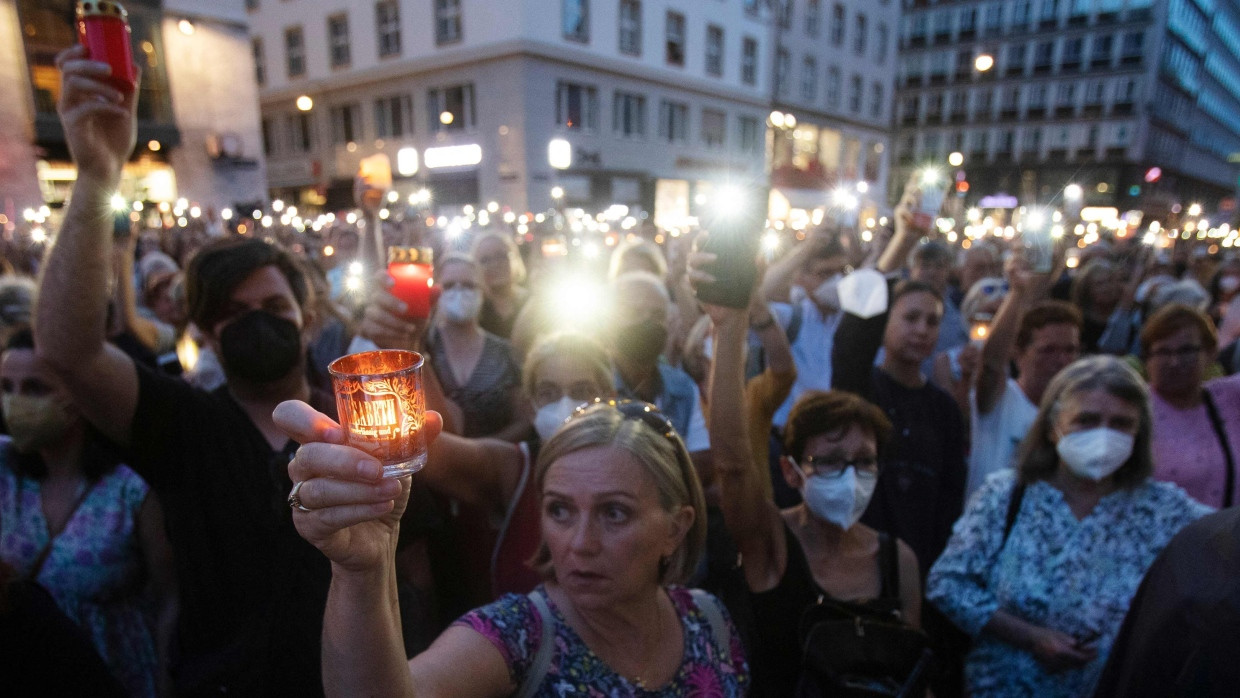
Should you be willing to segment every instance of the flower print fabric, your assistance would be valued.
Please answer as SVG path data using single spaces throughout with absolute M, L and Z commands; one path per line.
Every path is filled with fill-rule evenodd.
M 555 650 L 547 675 L 533 695 L 539 698 L 557 698 L 567 695 L 625 698 L 640 696 L 656 696 L 660 698 L 731 698 L 747 695 L 749 681 L 748 668 L 737 632 L 723 605 L 719 605 L 729 629 L 731 664 L 717 656 L 715 637 L 717 629 L 709 627 L 705 614 L 695 605 L 689 590 L 672 586 L 667 591 L 680 618 L 685 640 L 681 667 L 670 683 L 656 690 L 645 690 L 616 673 L 591 651 L 580 637 L 567 623 L 554 603 L 547 598 L 556 626 L 554 636 Z M 515 685 L 520 686 L 535 660 L 542 632 L 542 622 L 534 603 L 525 595 L 508 594 L 494 602 L 467 614 L 455 623 L 471 628 L 492 643 L 503 656 Z
M 1058 489 L 1041 480 L 1028 486 L 1006 545 L 1002 541 L 1007 509 L 1016 479 L 1014 471 L 1001 471 L 989 477 L 956 525 L 948 546 L 929 574 L 926 597 L 975 639 L 964 670 L 971 696 L 1036 696 L 1049 698 L 1091 695 L 1133 596 L 1154 558 L 1183 526 L 1211 511 L 1174 485 L 1149 480 L 1131 489 L 1122 489 L 1102 498 L 1092 512 L 1078 522 Z M 1081 639 L 1096 636 L 1097 658 L 1083 667 L 1054 674 L 1047 673 L 1030 653 L 979 632 L 999 609 L 1039 626 L 1051 628 Z
M 85 630 L 102 658 L 132 696 L 153 696 L 156 692 L 157 655 L 146 600 L 142 594 L 144 582 L 142 560 L 135 523 L 137 514 L 149 491 L 148 483 L 122 464 L 91 485 L 88 494 L 55 541 L 36 581 L 50 593 L 62 611 Z M 13 455 L 8 441 L 0 441 L 0 558 L 25 576 L 50 537 L 43 511 L 39 482 L 17 476 L 6 462 Z

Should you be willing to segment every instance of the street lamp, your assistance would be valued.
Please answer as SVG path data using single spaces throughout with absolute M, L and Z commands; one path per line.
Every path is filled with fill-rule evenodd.
M 1071 183 L 1064 188 L 1064 199 L 1070 201 L 1079 201 L 1083 196 L 1083 189 L 1079 184 Z
M 558 201 L 564 198 L 565 193 L 564 189 L 560 186 L 556 186 L 551 189 L 551 194 L 552 198 Z
M 299 111 L 306 112 L 313 110 L 314 103 L 311 97 L 307 95 L 300 95 L 296 101 L 296 106 Z
M 962 153 L 958 152 L 952 152 L 948 157 L 948 164 L 953 167 L 960 167 L 964 161 L 964 157 Z
M 1188 209 L 1188 215 L 1191 217 L 1196 217 L 1201 215 L 1202 211 L 1202 207 L 1199 203 L 1195 203 L 1190 205 Z
M 974 66 L 979 73 L 984 73 L 990 70 L 994 67 L 995 61 L 993 56 L 983 52 L 975 57 Z

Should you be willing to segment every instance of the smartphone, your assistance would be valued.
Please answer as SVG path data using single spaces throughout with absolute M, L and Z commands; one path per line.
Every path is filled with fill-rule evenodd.
M 714 283 L 696 285 L 696 295 L 702 302 L 733 308 L 747 308 L 758 272 L 757 263 L 761 237 L 766 226 L 769 191 L 766 187 L 725 193 L 721 192 L 714 205 L 699 218 L 704 231 L 697 249 L 715 254 L 717 258 L 706 271 L 716 278 Z
M 922 195 L 914 214 L 915 225 L 920 229 L 927 230 L 932 228 L 941 210 L 946 194 L 948 181 L 943 173 L 932 167 L 921 169 L 918 180 L 918 187 Z
M 131 33 L 126 10 L 118 3 L 107 0 L 80 0 L 76 6 L 76 23 L 79 43 L 86 48 L 87 56 L 90 60 L 108 63 L 111 67 L 110 84 L 123 92 L 129 93 L 134 91 L 137 79 L 132 50 Z
M 406 311 L 403 316 L 408 319 L 427 319 L 439 295 L 439 288 L 434 285 L 431 248 L 415 248 L 389 247 L 388 275 L 393 279 L 391 294 L 406 304 Z
M 1024 246 L 1025 258 L 1033 272 L 1043 274 L 1051 272 L 1052 268 L 1055 242 L 1051 230 L 1051 222 L 1043 212 L 1034 212 L 1025 216 L 1022 225 L 1021 239 Z

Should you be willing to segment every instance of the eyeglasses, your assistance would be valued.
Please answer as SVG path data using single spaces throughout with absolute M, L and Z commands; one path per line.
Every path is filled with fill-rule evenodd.
M 851 466 L 859 473 L 878 474 L 878 459 L 874 456 L 864 456 L 848 460 L 833 456 L 827 457 L 820 457 L 810 456 L 803 459 L 803 464 L 811 468 L 815 474 L 829 478 L 836 478 L 842 476 L 846 469 Z
M 575 419 L 587 411 L 600 404 L 605 404 L 616 409 L 627 419 L 634 419 L 642 422 L 670 440 L 679 442 L 680 438 L 673 424 L 655 405 L 637 400 L 622 400 L 595 398 L 594 400 L 576 408 L 569 421 Z
M 534 400 L 539 407 L 559 401 L 566 395 L 571 399 L 579 403 L 588 403 L 595 399 L 601 391 L 597 385 L 590 381 L 579 381 L 565 387 L 549 381 L 538 383 L 534 388 Z
M 1204 348 L 1199 345 L 1186 345 L 1184 346 L 1169 348 L 1162 348 L 1150 351 L 1150 357 L 1155 357 L 1165 359 L 1182 359 L 1195 358 Z

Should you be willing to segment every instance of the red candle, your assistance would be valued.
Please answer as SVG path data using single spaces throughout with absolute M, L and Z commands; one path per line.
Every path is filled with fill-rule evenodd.
M 408 248 L 390 247 L 388 272 L 393 280 L 392 294 L 407 305 L 405 317 L 413 319 L 425 319 L 429 317 L 434 303 L 438 296 L 438 289 L 434 285 L 432 260 L 432 251 L 428 248 Z
M 86 48 L 88 59 L 108 63 L 113 71 L 107 81 L 122 92 L 133 92 L 136 84 L 136 71 L 133 60 L 131 41 L 131 31 L 127 18 L 127 12 L 120 4 L 109 0 L 83 0 L 76 5 L 76 14 L 79 43 Z

